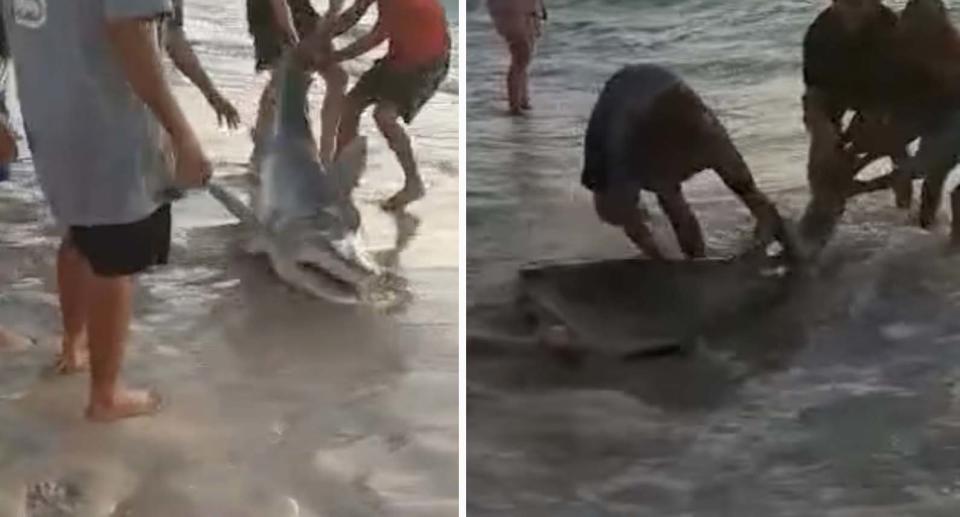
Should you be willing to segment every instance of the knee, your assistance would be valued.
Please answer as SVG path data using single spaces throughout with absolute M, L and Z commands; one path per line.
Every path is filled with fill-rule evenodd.
M 628 202 L 626 198 L 622 196 L 613 196 L 606 194 L 596 193 L 594 196 L 594 205 L 596 213 L 600 220 L 612 226 L 623 227 L 627 226 L 639 218 L 643 219 L 643 212 L 636 204 Z
M 364 107 L 362 103 L 354 96 L 348 95 L 345 99 L 342 107 L 341 116 L 342 120 L 358 123 Z
M 343 92 L 346 88 L 348 81 L 348 75 L 342 67 L 335 65 L 323 72 L 323 78 L 326 84 L 328 92 L 333 91 Z
M 513 65 L 523 68 L 528 66 L 531 59 L 531 49 L 529 44 L 525 41 L 514 40 L 510 44 L 510 49 Z
M 382 133 L 389 138 L 398 138 L 404 135 L 397 120 L 399 116 L 396 110 L 391 107 L 385 107 L 381 105 L 374 110 L 373 117 L 377 126 Z

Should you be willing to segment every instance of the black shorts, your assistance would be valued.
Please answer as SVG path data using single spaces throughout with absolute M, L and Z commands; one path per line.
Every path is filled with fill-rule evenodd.
M 126 276 L 140 273 L 156 265 L 167 264 L 171 241 L 171 215 L 170 204 L 162 206 L 144 219 L 132 223 L 111 225 L 83 226 L 70 226 L 68 236 L 69 243 L 87 259 L 96 275 L 104 277 Z
M 448 50 L 444 55 L 433 62 L 412 70 L 399 70 L 383 59 L 378 60 L 368 71 L 363 74 L 349 94 L 350 99 L 363 107 L 386 100 L 396 105 L 405 123 L 410 124 L 421 109 L 437 91 L 449 72 L 450 54 Z

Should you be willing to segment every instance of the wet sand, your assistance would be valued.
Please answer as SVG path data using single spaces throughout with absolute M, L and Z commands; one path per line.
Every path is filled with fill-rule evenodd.
M 56 235 L 32 176 L 29 155 L 14 166 L 13 181 L 0 186 L 0 324 L 33 339 L 28 348 L 0 350 L 0 515 L 5 516 L 319 516 L 452 516 L 457 512 L 457 379 L 458 255 L 456 82 L 426 107 L 412 130 L 428 187 L 427 197 L 409 210 L 420 222 L 415 236 L 398 258 L 398 268 L 411 283 L 414 301 L 389 315 L 365 308 L 335 306 L 297 293 L 275 279 L 264 259 L 245 255 L 239 249 L 245 231 L 208 195 L 196 192 L 175 205 L 174 247 L 170 265 L 141 278 L 135 301 L 135 318 L 124 374 L 130 384 L 157 386 L 167 403 L 160 415 L 104 426 L 83 421 L 88 376 L 57 377 L 46 373 L 58 348 L 59 325 L 54 270 Z M 198 2 L 188 12 L 188 30 L 217 82 L 250 122 L 263 77 L 253 77 L 248 52 L 218 41 L 240 43 L 241 6 L 221 15 L 214 3 Z M 371 138 L 370 167 L 358 192 L 369 247 L 386 250 L 395 244 L 396 222 L 374 203 L 400 186 L 402 177 L 393 157 L 367 117 L 361 130 Z M 198 93 L 176 76 L 177 94 L 217 166 L 217 174 L 229 185 L 241 187 L 250 145 L 246 131 L 226 132 L 214 128 L 214 117 Z M 317 106 L 323 87 L 316 85 L 312 94 Z

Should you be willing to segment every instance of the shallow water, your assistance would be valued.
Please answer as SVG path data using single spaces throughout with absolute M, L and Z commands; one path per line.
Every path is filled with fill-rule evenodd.
M 757 315 L 741 330 L 709 339 L 689 355 L 630 362 L 593 358 L 573 364 L 532 349 L 515 305 L 517 269 L 529 261 L 622 258 L 636 254 L 624 236 L 599 222 L 579 181 L 582 137 L 589 111 L 605 80 L 623 64 L 650 61 L 669 64 L 701 93 L 730 131 L 761 186 L 789 216 L 797 216 L 804 206 L 806 141 L 800 116 L 800 41 L 823 3 L 799 1 L 559 1 L 548 2 L 551 17 L 532 69 L 532 114 L 520 119 L 507 117 L 503 78 L 508 57 L 483 8 L 467 15 L 468 245 L 468 507 L 471 515 L 580 516 L 748 515 L 767 516 L 955 515 L 960 507 L 956 461 L 958 343 L 957 304 L 960 294 L 960 259 L 944 256 L 945 233 L 926 234 L 907 225 L 916 215 L 895 211 L 890 194 L 878 194 L 853 201 L 818 275 L 797 288 L 786 302 Z M 707 234 L 710 255 L 731 255 L 747 243 L 752 219 L 716 178 L 704 173 L 685 187 Z M 657 213 L 656 229 L 668 243 L 673 237 Z
M 59 327 L 53 268 L 56 239 L 31 172 L 29 155 L 15 165 L 13 182 L 0 184 L 0 323 L 34 338 L 35 344 L 23 350 L 0 350 L 0 516 L 21 517 L 30 499 L 34 516 L 349 516 L 372 515 L 455 516 L 457 505 L 457 289 L 458 90 L 455 63 L 449 79 L 410 130 L 429 189 L 427 198 L 409 210 L 419 223 L 415 237 L 401 253 L 398 267 L 411 284 L 415 300 L 393 314 L 327 304 L 296 293 L 275 279 L 264 260 L 244 255 L 239 249 L 244 233 L 212 198 L 197 192 L 175 206 L 174 248 L 171 265 L 141 278 L 125 373 L 130 383 L 157 386 L 168 401 L 161 415 L 108 426 L 86 424 L 81 418 L 87 377 L 55 378 L 44 373 L 55 354 Z M 245 121 L 253 121 L 256 100 L 265 78 L 256 76 L 241 3 L 195 0 L 186 3 L 187 33 L 216 84 L 236 103 Z M 373 203 L 402 185 L 400 169 L 368 118 L 361 129 L 370 136 L 369 170 L 357 192 L 369 245 L 376 250 L 393 247 L 397 228 L 394 220 L 378 210 Z M 198 129 L 222 180 L 239 188 L 251 148 L 246 131 L 221 131 L 199 93 L 174 74 L 178 97 Z M 446 2 L 456 42 L 457 18 L 454 2 Z M 372 58 L 348 66 L 354 78 Z M 312 93 L 317 106 L 322 95 L 321 82 Z

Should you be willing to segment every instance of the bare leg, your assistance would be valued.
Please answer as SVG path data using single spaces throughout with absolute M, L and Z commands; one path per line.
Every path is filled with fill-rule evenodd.
M 255 145 L 260 139 L 260 135 L 266 130 L 265 126 L 273 120 L 276 107 L 275 88 L 276 82 L 272 71 L 270 78 L 263 91 L 259 100 L 256 121 L 251 135 Z
M 600 219 L 609 224 L 622 228 L 627 237 L 649 258 L 661 261 L 664 257 L 657 244 L 652 233 L 647 225 L 647 214 L 639 205 L 638 195 L 626 195 L 622 193 L 594 193 L 594 200 L 595 209 Z
M 326 85 L 326 89 L 321 110 L 321 130 L 319 148 L 319 156 L 322 163 L 328 166 L 332 161 L 336 145 L 337 132 L 340 120 L 340 114 L 344 101 L 348 77 L 346 73 L 340 66 L 335 65 L 323 71 L 322 76 Z
M 960 248 L 960 187 L 956 187 L 951 193 L 951 248 Z
M 422 179 L 419 174 L 409 137 L 399 122 L 400 115 L 396 106 L 388 102 L 382 102 L 375 107 L 374 118 L 379 129 L 386 139 L 390 148 L 395 154 L 403 170 L 405 178 L 404 187 L 397 193 L 381 205 L 386 210 L 399 210 L 410 203 L 424 197 L 424 187 Z
M 118 382 L 129 328 L 132 307 L 133 278 L 128 276 L 104 277 L 93 274 L 90 278 L 88 296 L 98 302 L 88 305 L 87 315 L 91 368 L 90 402 L 86 414 L 88 419 L 96 421 L 110 421 L 153 413 L 158 409 L 160 401 L 156 394 L 146 391 L 123 389 Z
M 943 192 L 944 183 L 950 170 L 941 167 L 930 171 L 923 182 L 921 196 L 921 204 L 919 216 L 919 223 L 922 228 L 927 229 L 931 228 L 935 222 L 937 213 L 939 209 Z
M 337 133 L 336 152 L 337 157 L 358 136 L 360 120 L 363 110 L 365 106 L 358 102 L 352 97 L 348 95 L 345 99 L 342 110 Z
M 61 354 L 56 365 L 57 372 L 64 374 L 74 373 L 88 366 L 87 334 L 86 322 L 88 303 L 88 287 L 92 274 L 87 262 L 71 244 L 67 236 L 61 243 L 58 254 L 57 269 L 58 288 L 63 330 Z
M 527 74 L 526 70 L 530 63 L 531 51 L 530 46 L 525 40 L 517 39 L 509 43 L 509 47 L 511 55 L 511 62 L 507 77 L 507 85 L 509 100 L 510 110 L 512 114 L 517 115 L 521 114 L 523 110 L 524 99 L 526 88 Z
M 31 342 L 29 338 L 20 335 L 10 330 L 0 326 L 0 352 L 6 349 L 15 350 L 21 350 L 27 348 Z
M 899 163 L 902 163 L 909 158 L 902 151 L 892 157 L 895 167 L 892 178 L 892 189 L 894 193 L 896 207 L 904 210 L 908 210 L 912 207 L 913 189 L 913 177 L 908 171 L 904 171 L 899 167 Z
M 664 193 L 658 193 L 658 199 L 661 206 L 667 215 L 676 234 L 680 246 L 687 258 L 701 258 L 705 256 L 705 245 L 701 228 L 699 223 L 685 199 L 679 187 L 675 191 Z

